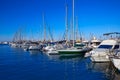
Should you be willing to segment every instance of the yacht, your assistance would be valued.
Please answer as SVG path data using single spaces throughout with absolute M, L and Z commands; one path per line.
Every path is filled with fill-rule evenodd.
M 93 37 L 93 40 L 91 40 L 91 47 L 93 48 L 97 48 L 98 46 L 101 42 L 100 40 L 96 39 L 96 37 Z
M 58 54 L 58 53 L 57 49 L 53 48 L 51 48 L 46 52 L 50 55 L 54 55 Z
M 29 50 L 41 50 L 41 47 L 38 45 L 31 45 L 29 48 Z
M 52 42 L 53 43 L 49 42 L 51 43 L 47 43 L 45 47 L 44 46 L 43 51 L 48 51 L 52 48 L 54 48 L 52 47 L 56 44 Z
M 42 48 L 42 47 L 39 43 L 35 42 L 31 42 L 31 44 L 28 49 L 29 50 L 41 50 Z
M 31 44 L 31 42 L 24 42 L 22 46 L 22 47 L 24 50 L 28 50 Z
M 51 55 L 53 55 L 58 54 L 58 50 L 65 49 L 65 46 L 61 44 L 54 44 L 56 45 L 48 46 L 45 48 L 47 51 L 46 52 Z M 46 49 L 46 48 L 47 48 L 48 49 Z
M 20 43 L 14 42 L 10 44 L 11 46 L 12 47 L 17 48 L 21 48 L 22 47 L 22 43 Z
M 93 62 L 106 62 L 110 61 L 109 56 L 110 55 L 114 55 L 113 52 L 115 50 L 119 48 L 119 44 L 117 40 L 111 39 L 109 40 L 103 40 L 99 46 L 97 47 L 99 48 L 94 49 L 91 51 L 90 52 L 91 55 L 90 58 Z

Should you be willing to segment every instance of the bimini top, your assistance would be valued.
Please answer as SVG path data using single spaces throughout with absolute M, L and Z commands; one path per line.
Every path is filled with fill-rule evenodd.
M 119 43 L 115 40 L 103 40 L 100 45 L 115 45 Z
M 103 34 L 104 36 L 107 35 L 116 34 L 120 34 L 120 32 L 110 32 L 112 33 L 107 33 Z

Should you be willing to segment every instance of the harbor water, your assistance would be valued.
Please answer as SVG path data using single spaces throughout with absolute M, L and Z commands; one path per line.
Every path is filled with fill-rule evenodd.
M 120 78 L 120 74 L 114 67 L 111 63 L 92 63 L 89 58 L 84 58 L 84 56 L 68 56 L 66 57 L 58 55 L 49 55 L 46 53 L 45 53 L 38 51 L 24 51 L 23 49 L 19 48 L 13 48 L 8 45 L 0 45 L 0 80 L 119 80 Z

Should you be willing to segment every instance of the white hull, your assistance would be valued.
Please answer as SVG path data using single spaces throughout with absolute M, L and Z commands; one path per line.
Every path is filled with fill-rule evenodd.
M 67 49 L 65 50 L 58 50 L 59 53 L 59 51 L 62 52 L 80 52 L 83 51 L 78 49 L 77 51 L 76 49 L 74 50 L 75 49 L 71 50 L 73 49 Z
M 49 51 L 49 49 L 53 48 L 50 46 L 46 46 L 44 49 L 44 51 Z
M 112 61 L 115 67 L 120 71 L 120 58 L 113 58 Z
M 11 47 L 18 47 L 18 48 L 22 47 L 22 44 L 11 44 Z
M 92 62 L 109 62 L 111 60 L 106 56 L 93 56 L 95 57 L 91 56 L 90 58 Z
M 98 51 L 93 51 L 96 53 L 91 53 L 91 57 L 90 58 L 92 62 L 106 62 L 110 61 L 108 54 L 111 54 L 107 51 L 103 50 L 96 50 Z
M 31 46 L 30 45 L 29 50 L 39 50 L 41 49 L 37 46 Z
M 50 48 L 47 52 L 48 54 L 53 55 L 58 54 L 58 51 L 56 49 L 52 48 Z
M 57 55 L 58 53 L 58 51 L 48 51 L 47 53 L 50 55 Z
M 15 44 L 11 44 L 11 47 L 17 47 L 17 45 Z
M 83 57 L 90 57 L 91 55 L 92 54 L 88 52 L 84 54 L 86 55 Z

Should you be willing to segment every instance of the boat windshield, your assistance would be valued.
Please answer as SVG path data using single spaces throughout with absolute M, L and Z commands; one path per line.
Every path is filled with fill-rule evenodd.
M 98 48 L 110 49 L 112 48 L 112 45 L 100 45 Z

